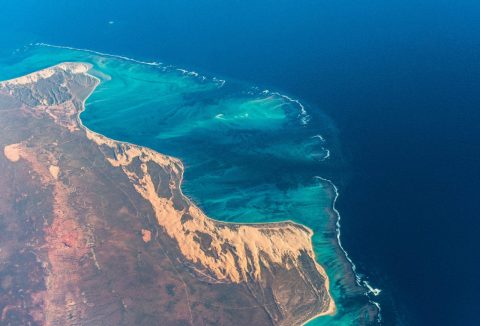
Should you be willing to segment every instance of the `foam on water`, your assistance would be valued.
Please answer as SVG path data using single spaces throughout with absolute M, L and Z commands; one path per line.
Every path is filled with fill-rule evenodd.
M 368 296 L 371 294 L 377 296 L 381 293 L 381 289 L 373 288 L 368 281 L 363 278 L 357 271 L 357 268 L 355 264 L 342 244 L 341 237 L 341 216 L 339 212 L 336 208 L 336 202 L 339 196 L 339 191 L 335 184 L 330 180 L 326 178 L 319 176 L 315 176 L 316 179 L 326 182 L 331 185 L 334 190 L 335 194 L 332 206 L 332 208 L 335 213 L 337 217 L 336 228 L 338 245 L 344 253 L 346 258 L 351 265 L 352 270 L 355 276 L 356 281 L 359 286 L 363 286 L 368 290 L 364 294 Z M 379 303 L 370 299 L 369 301 L 371 302 L 378 308 L 379 312 L 377 317 L 379 322 L 381 321 L 381 307 Z
M 323 136 L 321 135 L 315 135 L 311 137 L 313 138 L 317 138 L 321 140 L 323 142 L 325 142 L 325 140 Z
M 54 45 L 51 44 L 38 42 L 39 43 L 34 43 L 30 45 L 32 45 L 48 47 L 54 48 L 71 50 L 76 51 L 80 51 L 95 54 L 100 56 L 116 58 L 141 64 L 149 65 L 154 66 L 158 66 L 162 64 L 163 63 L 152 61 L 154 62 L 150 62 L 138 60 L 124 56 L 111 54 L 97 51 L 88 49 L 77 48 L 68 46 Z

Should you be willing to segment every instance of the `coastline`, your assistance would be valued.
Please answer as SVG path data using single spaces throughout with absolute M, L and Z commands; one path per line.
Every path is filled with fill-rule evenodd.
M 370 295 L 377 296 L 383 291 L 377 288 L 373 288 L 362 276 L 358 274 L 356 265 L 350 257 L 347 250 L 343 246 L 341 240 L 341 216 L 339 212 L 336 207 L 336 203 L 340 193 L 336 185 L 329 179 L 318 176 L 314 177 L 320 181 L 326 183 L 330 186 L 334 193 L 331 209 L 335 218 L 336 244 L 340 250 L 343 254 L 344 258 L 348 263 L 349 268 L 350 268 L 355 280 L 355 284 L 365 290 L 364 294 L 368 299 L 371 304 L 375 306 L 378 311 L 376 315 L 376 319 L 379 324 L 382 320 L 381 309 L 380 303 L 379 303 L 371 299 Z
M 156 151 L 145 146 L 134 144 L 129 142 L 116 140 L 91 130 L 83 124 L 80 115 L 86 108 L 86 102 L 101 82 L 99 78 L 89 73 L 93 66 L 91 63 L 82 63 L 87 65 L 89 68 L 85 74 L 95 79 L 97 83 L 82 101 L 82 106 L 76 115 L 76 119 L 80 126 L 85 132 L 89 132 L 119 143 L 126 144 L 137 147 L 146 148 L 152 151 L 156 152 Z M 325 268 L 321 265 L 319 263 L 314 251 L 313 252 L 313 259 L 314 259 L 317 271 L 325 278 L 325 287 L 330 298 L 329 306 L 327 310 L 316 315 L 301 324 L 305 325 L 309 322 L 320 317 L 328 315 L 335 315 L 337 310 L 335 301 L 330 290 L 330 279 L 326 272 Z M 311 245 L 313 250 L 313 243 L 312 239 L 314 234 L 313 230 L 307 226 L 296 222 L 292 220 L 287 220 L 278 222 L 262 223 L 247 223 L 227 222 L 214 219 L 215 218 L 207 217 L 210 219 L 220 224 L 241 225 L 256 225 L 260 226 L 264 225 L 268 226 L 277 225 L 281 225 L 286 223 L 290 223 L 296 226 L 306 229 L 308 232 Z M 191 203 L 192 203 L 191 199 L 182 192 L 182 187 L 184 167 L 182 163 L 182 170 L 180 175 L 179 190 L 184 199 Z M 180 159 L 167 155 L 181 162 L 183 162 Z
M 84 125 L 80 117 L 81 113 L 85 111 L 85 104 L 88 99 L 98 85 L 98 83 L 93 90 L 88 95 L 82 102 L 83 107 L 81 111 L 79 111 L 76 117 L 80 125 L 84 130 L 108 139 L 114 142 L 121 144 L 125 144 L 131 146 L 144 148 L 154 152 L 159 152 L 147 146 L 140 145 L 126 141 L 118 140 L 104 135 L 97 132 L 93 131 Z M 209 219 L 221 224 L 236 225 L 240 224 L 245 225 L 275 225 L 289 223 L 301 227 L 309 231 L 310 236 L 314 236 L 314 231 L 309 227 L 303 224 L 293 221 L 295 220 L 287 219 L 281 221 L 269 222 L 241 222 L 243 223 L 225 221 L 219 220 L 209 217 Z M 85 73 L 89 76 L 95 79 L 100 83 L 101 83 L 99 78 L 89 73 Z M 179 158 L 173 156 L 160 153 L 161 154 L 182 162 Z M 182 193 L 182 195 L 190 202 L 192 202 L 191 199 Z M 81 63 L 86 65 L 93 66 L 91 64 L 87 63 Z M 183 173 L 182 178 L 180 184 L 183 182 Z
M 343 261 L 344 259 L 349 264 L 357 285 L 361 287 L 369 292 L 374 293 L 367 285 L 369 283 L 362 283 L 361 277 L 357 275 L 355 265 L 348 255 L 347 251 L 343 247 L 341 243 L 341 234 L 340 215 L 335 207 L 335 203 L 338 196 L 338 189 L 332 181 L 321 177 L 316 177 L 329 185 L 335 193 L 332 201 L 333 219 L 335 219 L 333 229 L 335 229 L 337 242 L 334 244 L 341 249 L 342 254 L 338 258 Z M 89 132 L 96 134 L 101 135 L 114 141 L 120 143 L 146 148 L 156 152 L 156 151 L 146 146 L 138 145 L 134 143 L 114 139 L 93 131 L 84 125 L 81 119 L 80 114 L 86 110 L 86 102 L 101 82 L 101 79 L 90 73 L 90 69 L 94 66 L 90 63 L 86 63 L 89 67 L 89 71 L 85 73 L 98 81 L 92 90 L 82 101 L 82 109 L 77 113 L 76 118 L 80 126 Z M 302 223 L 297 222 L 291 219 L 272 222 L 242 222 L 242 223 L 217 220 L 209 217 L 211 219 L 222 224 L 236 225 L 240 224 L 247 225 L 259 225 L 272 226 L 287 223 L 299 226 L 308 231 L 310 237 L 310 241 L 313 247 L 312 239 L 315 233 L 312 228 Z M 141 61 L 121 56 L 113 55 L 90 50 L 80 49 L 70 47 L 56 46 L 41 43 L 37 43 L 36 45 L 80 51 L 91 53 L 103 56 L 107 56 L 119 59 L 152 66 L 159 66 L 159 63 Z M 317 318 L 322 316 L 334 314 L 336 311 L 335 307 L 330 304 L 329 309 L 311 318 L 303 323 L 305 324 Z M 297 103 L 301 109 L 301 113 L 308 115 L 299 101 L 278 93 L 276 94 L 287 99 L 288 101 Z M 324 275 L 327 283 L 328 290 L 331 296 L 330 279 L 324 269 L 322 275 Z M 320 264 L 314 251 L 314 258 L 316 263 L 323 269 Z M 182 194 L 190 203 L 192 201 L 186 196 Z M 183 180 L 183 173 L 180 181 L 180 185 Z M 373 302 L 371 302 L 376 305 L 379 310 L 381 308 Z M 335 303 L 332 297 L 331 303 Z M 380 314 L 377 315 L 380 319 Z
M 340 223 L 341 217 L 339 212 L 335 206 L 339 193 L 338 188 L 331 180 L 318 176 L 313 177 L 328 184 L 333 190 L 335 194 L 332 200 L 332 210 L 334 214 L 334 227 L 336 235 L 336 241 L 335 245 L 339 248 L 343 256 L 338 258 L 346 261 L 355 280 L 356 285 L 365 290 L 364 295 L 368 297 L 370 302 L 379 310 L 376 316 L 377 321 L 381 322 L 381 309 L 380 304 L 370 299 L 369 294 L 378 295 L 381 290 L 375 289 L 370 289 L 362 278 L 356 273 L 356 266 L 349 256 L 347 251 L 343 247 L 341 243 L 341 225 Z M 88 94 L 82 102 L 82 107 L 77 116 L 77 120 L 80 126 L 87 131 L 107 138 L 119 143 L 135 146 L 143 147 L 156 152 L 157 151 L 145 146 L 138 145 L 127 141 L 114 139 L 93 131 L 84 125 L 80 116 L 86 109 L 86 102 L 101 82 L 99 78 L 90 73 L 90 69 L 94 67 L 90 63 L 86 63 L 90 68 L 85 74 L 95 79 L 97 83 L 90 93 Z M 223 221 L 208 217 L 211 219 L 222 224 L 237 225 L 241 224 L 246 225 L 263 225 L 272 226 L 286 223 L 290 223 L 301 227 L 309 231 L 310 239 L 313 247 L 313 239 L 314 233 L 313 229 L 308 226 L 289 219 L 273 222 L 244 222 L 240 223 L 236 222 Z M 325 269 L 319 262 L 314 251 L 313 253 L 316 264 L 321 268 L 321 274 L 325 277 L 328 290 L 332 299 L 330 304 L 328 310 L 310 318 L 301 325 L 305 325 L 312 321 L 323 316 L 334 315 L 337 313 L 337 308 L 334 300 L 331 294 L 330 283 L 330 278 Z M 300 102 L 280 93 L 273 93 L 282 97 L 286 97 L 289 101 L 297 103 L 302 109 L 301 113 L 308 115 Z M 112 55 L 107 55 L 118 59 L 131 61 L 142 64 L 153 65 L 148 63 L 120 56 Z M 183 173 L 182 171 L 180 183 L 180 191 L 182 195 L 187 201 L 192 202 L 190 198 L 183 193 L 181 185 L 183 181 Z M 66 47 L 64 48 L 80 51 L 84 51 L 104 55 L 99 52 Z M 181 162 L 178 158 L 168 155 Z M 183 163 L 181 168 L 184 170 Z

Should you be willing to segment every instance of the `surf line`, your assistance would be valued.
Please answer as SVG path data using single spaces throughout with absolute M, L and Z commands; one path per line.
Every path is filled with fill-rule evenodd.
M 301 112 L 297 115 L 300 119 L 302 125 L 307 125 L 311 118 L 304 106 L 299 100 L 295 99 L 292 98 L 286 95 L 276 92 L 271 92 L 270 90 L 266 89 L 261 92 L 261 93 L 266 95 L 269 94 L 275 95 L 280 97 L 290 102 L 294 103 L 299 107 L 300 111 Z
M 40 42 L 36 43 L 31 43 L 30 46 L 41 46 L 62 49 L 85 52 L 95 54 L 101 56 L 116 58 L 136 63 L 141 64 L 157 67 L 163 67 L 165 71 L 165 69 L 169 67 L 178 71 L 185 75 L 200 78 L 203 82 L 207 79 L 205 76 L 201 75 L 195 71 L 192 71 L 181 68 L 177 68 L 171 65 L 165 66 L 160 62 L 153 61 L 151 62 L 134 59 L 126 56 L 119 55 L 102 52 L 83 48 L 79 48 L 68 46 L 56 45 Z M 216 83 L 219 88 L 224 86 L 225 80 L 214 77 L 213 76 L 212 81 Z
M 336 185 L 330 180 L 319 176 L 315 176 L 314 178 L 328 183 L 333 188 L 335 192 L 335 196 L 332 205 L 332 209 L 337 217 L 336 226 L 336 230 L 337 242 L 340 248 L 343 252 L 347 260 L 350 264 L 356 280 L 357 285 L 366 288 L 367 290 L 365 293 L 369 300 L 369 302 L 376 306 L 378 310 L 377 321 L 381 323 L 381 308 L 380 304 L 376 301 L 372 300 L 369 295 L 377 296 L 381 293 L 382 289 L 372 287 L 368 281 L 364 279 L 358 274 L 356 266 L 346 250 L 344 248 L 341 241 L 341 216 L 339 212 L 336 208 L 336 202 L 339 196 L 339 191 Z
M 156 61 L 150 62 L 133 59 L 125 56 L 111 54 L 93 50 L 88 49 L 78 48 L 68 46 L 54 45 L 46 43 L 39 42 L 37 43 L 32 43 L 29 45 L 40 46 L 49 47 L 53 48 L 66 49 L 70 50 L 86 52 L 96 54 L 101 56 L 105 56 L 122 59 L 124 60 L 146 65 L 155 66 L 159 66 L 163 64 L 160 62 L 154 62 Z

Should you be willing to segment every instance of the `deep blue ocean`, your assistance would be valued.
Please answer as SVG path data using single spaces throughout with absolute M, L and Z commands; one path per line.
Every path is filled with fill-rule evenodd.
M 274 89 L 293 96 L 332 118 L 338 138 L 336 165 L 328 172 L 341 192 L 336 206 L 342 217 L 342 243 L 359 270 L 381 293 L 376 299 L 382 305 L 382 321 L 386 325 L 480 325 L 478 305 L 480 256 L 480 195 L 480 1 L 319 1 L 250 1 L 187 0 L 164 1 L 26 1 L 7 1 L 0 4 L 0 58 L 33 41 L 91 49 L 149 61 L 159 61 L 223 78 L 237 79 L 263 88 Z

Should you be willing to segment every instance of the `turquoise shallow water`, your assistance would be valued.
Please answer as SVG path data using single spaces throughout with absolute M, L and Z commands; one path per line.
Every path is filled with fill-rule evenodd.
M 88 128 L 115 139 L 139 144 L 182 159 L 186 168 L 183 189 L 210 217 L 225 221 L 251 223 L 280 221 L 290 219 L 310 227 L 315 233 L 313 240 L 318 261 L 326 270 L 331 280 L 331 291 L 338 308 L 337 315 L 312 320 L 311 325 L 356 325 L 367 315 L 375 312 L 374 306 L 364 294 L 366 289 L 357 285 L 350 265 L 338 244 L 335 224 L 337 217 L 332 209 L 336 194 L 335 186 L 321 178 L 330 170 L 335 153 L 335 131 L 329 120 L 317 112 L 312 114 L 299 102 L 281 94 L 251 86 L 241 82 L 202 76 L 196 73 L 157 63 L 149 64 L 91 52 L 44 46 L 29 46 L 0 61 L 0 79 L 11 78 L 64 61 L 81 61 L 93 64 L 92 74 L 96 75 L 102 82 L 88 100 L 81 119 Z

